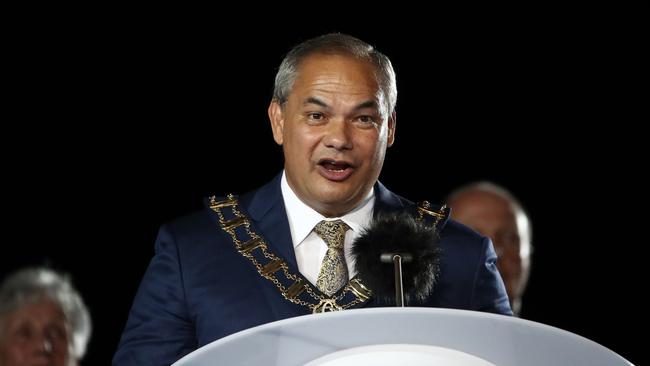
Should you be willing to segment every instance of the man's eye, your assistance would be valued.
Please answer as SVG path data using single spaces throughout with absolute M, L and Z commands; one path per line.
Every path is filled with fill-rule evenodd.
M 324 118 L 323 114 L 318 112 L 311 112 L 313 113 L 308 113 L 308 115 L 309 119 L 314 120 L 320 120 Z
M 374 123 L 374 118 L 371 116 L 363 115 L 365 116 L 359 116 L 358 119 L 360 122 L 365 123 Z

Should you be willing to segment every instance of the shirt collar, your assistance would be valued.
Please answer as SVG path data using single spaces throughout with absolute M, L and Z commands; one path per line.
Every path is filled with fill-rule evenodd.
M 301 201 L 289 185 L 286 178 L 286 172 L 283 171 L 281 182 L 281 189 L 289 224 L 294 248 L 300 244 L 311 232 L 316 224 L 324 219 L 333 220 L 338 218 L 327 218 L 310 207 Z M 351 211 L 340 217 L 351 229 L 357 233 L 368 226 L 372 216 L 375 198 L 374 195 L 374 186 L 363 201 Z

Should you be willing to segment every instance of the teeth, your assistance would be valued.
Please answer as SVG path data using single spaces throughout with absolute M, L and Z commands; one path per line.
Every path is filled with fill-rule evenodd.
M 336 172 L 344 172 L 349 167 L 347 164 L 343 163 L 342 164 L 338 164 L 332 161 L 326 161 L 320 164 L 329 171 Z

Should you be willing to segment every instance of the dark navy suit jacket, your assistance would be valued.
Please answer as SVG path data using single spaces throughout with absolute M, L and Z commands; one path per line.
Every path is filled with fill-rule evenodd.
M 309 310 L 286 300 L 271 282 L 260 276 L 252 264 L 237 251 L 230 237 L 220 229 L 216 215 L 207 207 L 201 211 L 174 221 L 161 227 L 155 246 L 155 254 L 140 285 L 112 365 L 169 365 L 188 353 L 217 339 L 248 328 L 278 320 L 308 314 Z M 495 266 L 496 255 L 490 240 L 451 220 L 440 230 L 442 255 L 440 262 L 440 274 L 430 299 L 421 305 L 512 314 L 501 278 Z M 255 230 L 266 238 L 271 251 L 285 259 L 294 273 L 298 273 L 294 251 L 280 186 L 280 175 L 266 185 L 239 198 L 240 206 L 252 219 Z M 397 211 L 412 208 L 413 204 L 387 190 L 380 182 L 375 187 L 375 212 Z

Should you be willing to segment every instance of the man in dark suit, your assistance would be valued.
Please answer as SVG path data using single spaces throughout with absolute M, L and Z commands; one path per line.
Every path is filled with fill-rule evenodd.
M 388 58 L 364 42 L 346 35 L 329 34 L 302 43 L 290 51 L 283 61 L 276 77 L 274 94 L 268 112 L 275 141 L 283 147 L 285 160 L 284 171 L 268 184 L 241 197 L 228 196 L 208 199 L 204 210 L 161 227 L 156 246 L 156 252 L 139 288 L 113 364 L 118 365 L 167 365 L 201 346 L 232 333 L 261 324 L 315 312 L 377 305 L 372 292 L 356 275 L 351 245 L 379 212 L 416 212 L 434 218 L 441 251 L 440 272 L 431 295 L 410 305 L 448 307 L 511 314 L 503 284 L 495 266 L 496 255 L 489 240 L 452 221 L 447 222 L 448 211 L 432 206 L 416 208 L 414 204 L 390 192 L 378 180 L 386 150 L 394 142 L 396 118 L 394 110 L 397 96 L 394 71 Z

